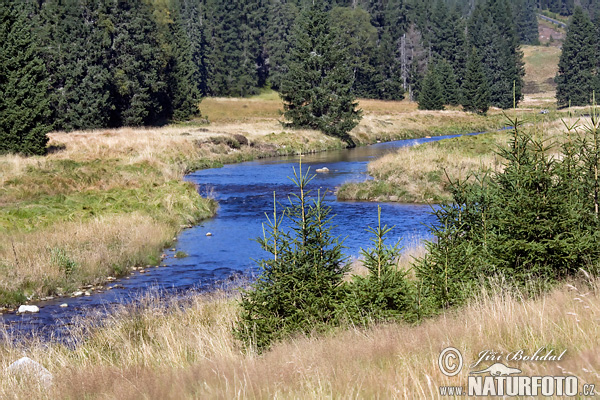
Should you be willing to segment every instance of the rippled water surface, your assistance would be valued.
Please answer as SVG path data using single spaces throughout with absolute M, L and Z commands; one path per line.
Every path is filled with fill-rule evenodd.
M 288 179 L 298 167 L 300 157 L 282 157 L 258 161 L 227 165 L 222 168 L 203 170 L 189 174 L 186 179 L 197 184 L 201 192 L 211 191 L 220 205 L 216 216 L 194 227 L 183 231 L 176 242 L 176 249 L 189 255 L 185 258 L 174 258 L 174 251 L 167 251 L 166 267 L 148 269 L 145 274 L 138 273 L 110 284 L 114 289 L 84 297 L 59 299 L 38 304 L 42 311 L 38 314 L 5 314 L 2 318 L 9 331 L 25 333 L 40 329 L 46 334 L 61 334 L 64 327 L 91 310 L 101 310 L 111 305 L 126 302 L 151 289 L 159 289 L 167 293 L 182 292 L 191 289 L 206 290 L 236 274 L 247 273 L 257 266 L 253 260 L 265 255 L 253 239 L 261 234 L 266 212 L 273 212 L 273 191 L 281 203 L 285 204 L 290 193 L 294 191 L 293 183 Z M 303 170 L 328 167 L 330 172 L 317 174 L 308 188 L 326 194 L 326 200 L 335 215 L 333 233 L 345 238 L 346 254 L 352 257 L 358 256 L 360 248 L 369 246 L 369 236 L 364 229 L 377 224 L 377 205 L 382 206 L 382 224 L 396 225 L 389 237 L 392 242 L 402 238 L 405 245 L 428 237 L 427 225 L 433 223 L 430 206 L 409 204 L 354 202 L 337 202 L 333 191 L 344 182 L 369 180 L 365 170 L 369 161 L 397 148 L 456 136 L 442 136 L 433 138 L 396 141 L 348 150 L 334 151 L 301 157 Z M 59 307 L 67 302 L 68 308 Z M 206 236 L 209 231 L 213 236 Z

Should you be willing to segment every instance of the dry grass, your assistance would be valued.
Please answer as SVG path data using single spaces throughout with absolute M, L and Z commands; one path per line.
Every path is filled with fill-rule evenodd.
M 353 199 L 377 201 L 388 201 L 434 203 L 449 199 L 449 180 L 464 180 L 472 173 L 481 170 L 498 170 L 501 166 L 501 160 L 493 151 L 494 147 L 506 143 L 509 134 L 503 133 L 490 133 L 482 135 L 462 137 L 400 149 L 369 163 L 368 170 L 375 180 L 358 183 L 352 183 L 343 185 L 338 192 L 338 199 Z
M 449 312 L 416 326 L 393 324 L 364 329 L 339 330 L 333 334 L 311 338 L 299 337 L 279 344 L 262 356 L 241 353 L 229 329 L 236 319 L 236 303 L 224 294 L 193 298 L 186 306 L 166 305 L 150 298 L 138 309 L 123 309 L 108 319 L 105 327 L 97 330 L 73 350 L 55 344 L 31 343 L 26 347 L 0 346 L 0 363 L 3 368 L 25 354 L 43 364 L 54 374 L 54 384 L 50 391 L 5 375 L 0 382 L 0 397 L 5 398 L 75 399 L 86 398 L 118 399 L 255 398 L 438 398 L 438 385 L 465 385 L 469 370 L 466 366 L 457 377 L 447 378 L 440 373 L 436 362 L 441 350 L 449 346 L 459 348 L 467 364 L 473 363 L 482 350 L 494 350 L 504 354 L 521 349 L 530 354 L 543 346 L 561 351 L 567 349 L 566 358 L 560 362 L 509 362 L 509 366 L 521 368 L 524 375 L 578 375 L 581 384 L 598 382 L 600 369 L 600 323 L 600 280 L 565 284 L 540 299 L 526 299 L 512 290 L 498 288 L 492 293 L 482 293 L 479 299 L 456 312 Z
M 134 213 L 116 216 L 103 216 L 92 220 L 55 224 L 47 228 L 28 233 L 19 232 L 11 234 L 10 241 L 4 236 L 0 248 L 0 254 L 14 262 L 15 268 L 4 268 L 0 277 L 0 291 L 7 293 L 17 287 L 23 289 L 23 294 L 28 297 L 41 297 L 53 292 L 60 294 L 68 294 L 76 289 L 78 283 L 102 284 L 106 277 L 115 274 L 114 263 L 118 261 L 123 273 L 135 266 L 148 263 L 148 256 L 172 241 L 173 231 L 171 227 L 148 216 Z M 75 263 L 73 274 L 77 280 L 65 276 L 64 263 L 68 259 Z M 64 256 L 62 261 L 55 256 L 60 251 Z
M 554 80 L 558 70 L 558 64 L 561 52 L 560 48 L 549 46 L 550 47 L 540 46 L 522 46 L 524 55 L 525 69 L 525 73 L 524 82 L 525 86 L 524 91 L 527 95 L 543 93 L 553 94 L 556 88 Z
M 509 136 L 509 132 L 498 132 L 474 136 L 467 136 L 400 149 L 369 163 L 368 172 L 375 179 L 362 182 L 345 184 L 337 191 L 338 198 L 344 200 L 392 201 L 401 202 L 438 203 L 450 199 L 450 181 L 463 180 L 477 173 L 502 170 L 504 160 L 496 154 L 500 147 L 506 146 Z M 560 145 L 568 140 L 574 140 L 576 136 L 585 134 L 583 126 L 590 123 L 589 117 L 566 117 L 560 118 L 521 114 L 518 118 L 527 122 L 525 128 L 535 139 L 544 141 L 548 145 L 553 145 L 548 152 L 560 158 Z M 589 113 L 589 107 L 571 108 L 572 113 Z M 579 126 L 570 135 L 566 133 L 566 127 L 575 125 Z

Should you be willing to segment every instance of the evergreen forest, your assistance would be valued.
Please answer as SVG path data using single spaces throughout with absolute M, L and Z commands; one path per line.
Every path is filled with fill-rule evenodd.
M 45 134 L 52 129 L 65 131 L 108 127 L 156 125 L 190 118 L 199 115 L 198 104 L 204 96 L 252 96 L 267 88 L 282 92 L 285 104 L 303 99 L 286 100 L 285 90 L 298 91 L 293 82 L 307 82 L 308 77 L 297 75 L 307 69 L 301 65 L 312 52 L 306 31 L 311 7 L 326 15 L 328 32 L 312 32 L 327 58 L 320 67 L 323 75 L 332 70 L 338 75 L 327 78 L 343 87 L 337 95 L 343 103 L 319 111 L 334 114 L 329 123 L 292 121 L 292 125 L 313 127 L 343 137 L 361 116 L 352 105 L 355 98 L 420 101 L 421 91 L 432 94 L 439 85 L 444 89 L 441 98 L 423 100 L 427 104 L 460 104 L 464 86 L 482 87 L 476 80 L 484 76 L 486 92 L 479 96 L 493 106 L 508 108 L 520 100 L 524 72 L 520 44 L 537 42 L 536 5 L 530 0 L 486 0 L 475 3 L 458 1 L 390 0 L 369 1 L 363 0 L 314 2 L 305 0 L 236 1 L 208 0 L 37 0 L 15 1 L 3 0 L 0 4 L 1 31 L 0 88 L 0 152 L 16 151 L 25 154 L 42 154 L 46 143 Z M 478 55 L 470 61 L 482 63 L 474 69 L 483 73 L 469 74 L 468 63 L 474 48 Z M 341 123 L 336 122 L 345 112 L 349 117 Z M 326 78 L 321 89 L 328 90 Z

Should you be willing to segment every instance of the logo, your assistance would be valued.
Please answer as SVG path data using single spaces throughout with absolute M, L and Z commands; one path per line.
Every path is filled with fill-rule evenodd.
M 551 349 L 540 348 L 534 354 L 528 354 L 524 350 L 520 350 L 506 354 L 490 350 L 486 350 L 479 353 L 478 358 L 470 367 L 471 371 L 467 375 L 467 387 L 461 386 L 440 386 L 440 396 L 485 396 L 489 397 L 552 396 L 595 396 L 595 384 L 582 384 L 581 391 L 577 376 L 524 376 L 521 369 L 509 366 L 511 362 L 547 362 L 560 361 L 566 352 L 566 350 L 559 353 Z M 462 371 L 464 362 L 461 352 L 453 347 L 447 347 L 441 351 L 438 360 L 438 365 L 442 374 L 448 377 L 454 377 Z M 487 367 L 483 368 L 486 361 L 493 363 Z
M 452 347 L 448 347 L 442 351 L 438 359 L 438 364 L 442 373 L 447 376 L 451 377 L 457 375 L 462 370 L 463 364 L 463 359 L 461 353 L 457 349 Z
M 508 376 L 512 374 L 521 373 L 522 371 L 516 368 L 511 368 L 501 363 L 496 363 L 483 370 L 479 371 L 470 372 L 470 374 L 477 374 L 488 373 L 492 376 Z

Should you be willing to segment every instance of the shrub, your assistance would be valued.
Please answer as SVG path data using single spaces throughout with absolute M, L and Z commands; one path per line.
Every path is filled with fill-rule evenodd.
M 398 260 L 400 256 L 401 248 L 399 242 L 391 246 L 385 243 L 385 237 L 394 227 L 381 226 L 381 209 L 378 207 L 378 224 L 377 228 L 368 227 L 368 231 L 373 234 L 372 241 L 375 247 L 365 250 L 361 248 L 361 253 L 364 259 L 363 263 L 370 273 L 366 276 L 354 276 L 352 281 L 346 285 L 346 295 L 338 313 L 341 319 L 356 325 L 367 325 L 373 322 L 405 320 L 411 320 L 415 319 L 413 296 L 413 292 L 411 284 L 407 278 L 407 272 L 398 268 Z

